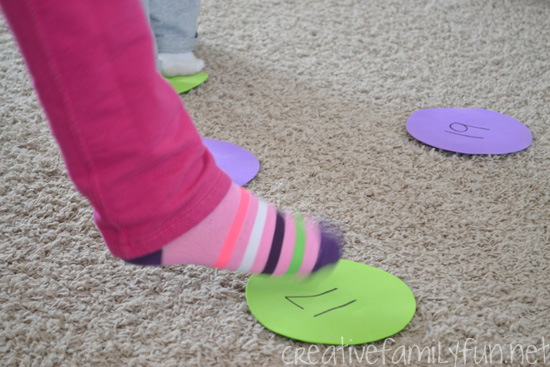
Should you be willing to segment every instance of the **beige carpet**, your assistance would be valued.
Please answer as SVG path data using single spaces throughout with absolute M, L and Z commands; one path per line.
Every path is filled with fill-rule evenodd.
M 3 20 L 0 25 L 0 366 L 230 366 L 327 365 L 381 365 L 451 366 L 476 365 L 472 350 L 462 359 L 461 349 L 477 347 L 477 359 L 482 361 L 482 350 L 493 347 L 493 365 L 508 358 L 510 346 L 516 351 L 513 367 L 535 362 L 550 364 L 550 129 L 550 2 L 546 0 L 414 0 L 353 0 L 252 1 L 204 0 L 201 12 L 197 54 L 206 60 L 210 80 L 182 98 L 203 136 L 234 142 L 254 152 L 263 164 L 259 175 L 248 187 L 259 195 L 285 207 L 331 216 L 344 224 L 348 232 L 345 258 L 379 267 L 403 279 L 413 290 L 419 307 L 413 320 L 404 330 L 386 342 L 385 360 L 382 355 L 383 341 L 371 344 L 369 360 L 359 360 L 367 345 L 336 349 L 320 345 L 307 357 L 308 344 L 291 341 L 264 329 L 249 312 L 244 295 L 247 276 L 192 266 L 147 269 L 127 265 L 109 254 L 92 222 L 90 206 L 73 190 L 12 38 Z M 527 151 L 505 156 L 464 156 L 437 151 L 412 139 L 405 130 L 405 121 L 415 110 L 434 107 L 472 107 L 492 109 L 520 120 L 533 131 L 534 143 Z M 426 348 L 419 363 L 414 348 Z

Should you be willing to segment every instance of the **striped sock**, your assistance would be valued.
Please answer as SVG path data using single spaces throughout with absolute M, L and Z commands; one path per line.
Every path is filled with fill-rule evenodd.
M 340 258 L 341 240 L 322 228 L 314 219 L 289 212 L 281 214 L 274 205 L 259 199 L 247 190 L 233 184 L 225 197 L 214 211 L 195 227 L 154 253 L 127 261 L 135 264 L 148 265 L 195 264 L 250 273 L 261 273 L 277 275 L 307 275 L 326 265 L 337 262 Z

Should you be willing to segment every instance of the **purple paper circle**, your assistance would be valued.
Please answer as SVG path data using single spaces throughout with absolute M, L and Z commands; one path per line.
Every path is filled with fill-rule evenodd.
M 469 154 L 490 154 L 494 155 L 512 153 L 523 150 L 531 145 L 533 137 L 529 129 L 518 120 L 491 110 L 481 109 L 469 109 L 437 108 L 435 109 L 425 109 L 414 112 L 407 121 L 406 126 L 407 131 L 415 138 L 425 144 L 448 151 Z
M 260 164 L 258 160 L 252 153 L 241 147 L 234 144 L 223 141 L 212 139 L 203 138 L 204 143 L 213 155 L 217 165 L 222 169 L 228 173 L 234 183 L 242 186 L 251 181 L 257 174 L 259 172 Z

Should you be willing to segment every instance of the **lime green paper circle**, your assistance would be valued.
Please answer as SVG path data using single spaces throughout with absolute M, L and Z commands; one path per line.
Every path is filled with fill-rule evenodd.
M 188 76 L 184 76 L 166 77 L 165 79 L 170 83 L 177 93 L 183 93 L 188 91 L 198 86 L 208 79 L 209 76 L 210 75 L 204 72 L 200 72 L 193 75 Z
M 341 260 L 331 272 L 322 272 L 302 280 L 289 277 L 274 278 L 263 275 L 254 275 L 249 279 L 246 289 L 246 298 L 252 314 L 269 330 L 290 338 L 311 343 L 352 345 L 371 342 L 389 337 L 399 332 L 410 322 L 416 310 L 416 303 L 413 293 L 405 283 L 398 278 L 382 270 L 352 261 Z

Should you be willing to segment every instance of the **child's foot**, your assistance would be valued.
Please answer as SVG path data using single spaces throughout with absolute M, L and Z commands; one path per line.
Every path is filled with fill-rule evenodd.
M 149 265 L 195 264 L 253 273 L 262 273 L 278 275 L 290 274 L 307 275 L 327 265 L 335 263 L 339 260 L 342 246 L 341 237 L 320 227 L 318 222 L 308 217 L 290 213 L 280 214 L 275 206 L 259 199 L 247 190 L 233 184 L 224 198 L 214 211 L 195 227 L 154 253 L 127 261 L 134 264 Z
M 203 60 L 196 58 L 193 52 L 188 52 L 184 53 L 179 53 L 175 54 L 161 53 L 158 56 L 160 63 L 161 72 L 164 76 L 168 77 L 192 75 L 198 73 L 204 68 L 205 64 Z

